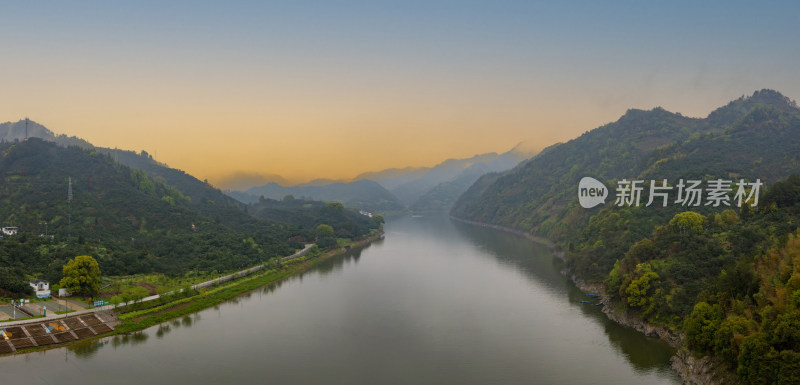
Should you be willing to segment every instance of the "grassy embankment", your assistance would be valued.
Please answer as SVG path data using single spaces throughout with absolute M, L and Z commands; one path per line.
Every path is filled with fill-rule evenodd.
M 244 293 L 287 278 L 291 276 L 304 271 L 322 261 L 346 252 L 343 247 L 322 253 L 318 252 L 311 254 L 305 259 L 291 260 L 271 268 L 222 284 L 190 293 L 188 297 L 181 293 L 168 297 L 164 301 L 158 302 L 137 304 L 120 309 L 119 319 L 122 323 L 115 328 L 114 334 L 122 334 L 144 329 L 166 321 L 199 311 L 222 303 Z M 376 234 L 363 240 L 351 242 L 346 245 L 352 248 L 365 246 L 381 235 Z M 138 306 L 151 306 L 143 310 Z

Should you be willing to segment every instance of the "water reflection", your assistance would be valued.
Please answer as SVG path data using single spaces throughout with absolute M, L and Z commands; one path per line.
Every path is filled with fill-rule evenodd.
M 97 340 L 89 340 L 76 342 L 67 346 L 70 351 L 74 352 L 76 356 L 84 358 L 89 358 L 104 346 L 110 344 L 113 348 L 117 348 L 123 345 L 138 345 L 148 341 L 151 332 L 155 329 L 154 333 L 157 339 L 161 339 L 174 330 L 182 327 L 187 328 L 200 321 L 201 317 L 200 313 L 194 313 L 158 325 L 152 328 L 141 331 L 107 337 Z
M 160 339 L 164 337 L 163 336 L 171 331 L 171 325 L 167 323 L 158 326 L 158 328 L 156 332 L 156 337 Z
M 374 246 L 380 246 L 384 241 L 382 238 L 371 243 L 365 245 L 352 248 L 344 253 L 340 256 L 319 262 L 311 272 L 315 273 L 319 273 L 322 275 L 329 275 L 329 274 L 341 271 L 344 267 L 350 264 L 356 264 L 360 259 L 363 251 Z M 306 273 L 300 273 L 301 277 Z
M 98 340 L 94 340 L 91 339 L 87 340 L 80 340 L 73 343 L 67 346 L 67 349 L 75 355 L 76 357 L 86 359 L 91 358 L 109 341 Z
M 561 274 L 564 264 L 561 259 L 554 257 L 547 246 L 536 243 L 521 236 L 493 229 L 452 221 L 452 227 L 468 240 L 496 258 L 502 264 L 512 266 L 515 270 L 523 272 L 531 279 L 552 288 L 551 294 L 565 297 L 566 302 L 580 309 L 583 314 L 602 326 L 613 348 L 623 356 L 638 371 L 665 371 L 664 365 L 674 353 L 674 349 L 660 339 L 646 336 L 608 319 L 602 311 L 602 306 L 596 306 L 597 300 L 578 289 L 568 278 Z M 590 303 L 583 303 L 579 301 L 590 301 Z M 443 222 L 450 219 L 442 219 Z
M 92 358 L 104 347 L 110 344 L 115 349 L 122 345 L 136 345 L 144 343 L 148 340 L 149 336 L 147 332 L 142 331 L 127 334 L 97 339 L 80 340 L 72 343 L 66 346 L 67 351 L 72 352 L 77 358 L 86 359 Z
M 149 334 L 145 331 L 140 331 L 127 334 L 119 335 L 111 337 L 111 343 L 112 347 L 116 348 L 123 345 L 137 345 L 141 344 L 145 342 L 149 339 Z
M 446 218 L 406 218 L 387 224 L 387 241 L 373 244 L 368 254 L 362 249 L 321 262 L 304 274 L 304 283 L 295 277 L 254 290 L 249 294 L 194 315 L 174 319 L 138 333 L 111 337 L 73 348 L 83 358 L 66 361 L 68 350 L 54 350 L 34 356 L 8 357 L 6 366 L 0 359 L 1 383 L 23 383 L 34 370 L 44 383 L 178 383 L 209 384 L 263 381 L 266 372 L 272 382 L 291 384 L 373 384 L 377 383 L 540 384 L 595 384 L 600 383 L 675 384 L 675 377 L 668 373 L 667 359 L 659 357 L 653 341 L 607 320 L 597 306 L 577 302 L 587 297 L 560 275 L 561 263 L 544 247 L 515 236 L 476 227 L 455 225 Z M 310 366 L 309 357 L 325 357 Z
M 443 218 L 441 222 L 450 222 L 450 224 L 443 223 L 442 227 L 453 227 L 465 240 L 478 246 L 488 255 L 494 256 L 499 263 L 510 266 L 515 270 L 523 272 L 536 281 L 542 283 L 554 293 L 560 295 L 567 295 L 569 287 L 575 288 L 564 277 L 560 272 L 565 267 L 562 260 L 553 256 L 548 246 L 531 241 L 521 236 L 489 228 L 453 221 L 448 218 Z

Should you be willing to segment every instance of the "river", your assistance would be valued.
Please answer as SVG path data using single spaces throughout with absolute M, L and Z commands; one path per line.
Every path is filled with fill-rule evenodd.
M 559 273 L 563 264 L 545 247 L 515 235 L 450 221 L 444 217 L 405 218 L 387 223 L 385 239 L 324 262 L 302 274 L 242 296 L 231 302 L 127 336 L 116 336 L 51 350 L 0 358 L 0 384 L 205 384 L 238 383 L 316 384 L 679 384 L 680 380 L 667 364 L 673 351 L 664 343 L 607 320 L 598 306 L 578 302 L 590 299 Z

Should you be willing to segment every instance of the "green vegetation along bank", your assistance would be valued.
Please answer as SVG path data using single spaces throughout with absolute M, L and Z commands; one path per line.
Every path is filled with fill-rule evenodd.
M 611 318 L 641 324 L 643 328 L 684 345 L 678 356 L 686 369 L 701 361 L 702 373 L 680 370 L 687 383 L 703 377 L 707 383 L 800 384 L 800 261 L 798 247 L 800 216 L 800 131 L 800 110 L 795 102 L 772 90 L 762 90 L 721 107 L 702 119 L 689 118 L 657 108 L 650 111 L 631 110 L 618 121 L 592 130 L 569 142 L 553 146 L 507 173 L 484 176 L 465 193 L 451 213 L 454 217 L 509 228 L 553 241 L 565 254 L 568 267 L 577 282 L 604 290 Z M 763 182 L 758 203 L 753 198 L 741 206 L 687 205 L 676 202 L 674 192 L 667 206 L 647 206 L 652 181 L 666 180 L 674 185 L 679 180 L 699 179 L 705 187 L 712 180 Z M 606 204 L 586 210 L 577 203 L 578 180 L 587 175 L 601 181 L 611 192 Z M 616 205 L 613 193 L 621 180 L 645 180 L 640 205 Z M 723 195 L 735 203 L 735 188 Z
M 334 248 L 324 252 L 315 247 L 307 256 L 280 263 L 251 275 L 246 276 L 221 284 L 198 290 L 185 290 L 165 295 L 154 301 L 140 302 L 116 308 L 115 313 L 119 322 L 112 332 L 90 338 L 97 338 L 110 335 L 131 333 L 223 303 L 247 292 L 269 285 L 275 284 L 292 276 L 303 272 L 323 261 L 343 254 L 349 251 L 356 251 L 367 246 L 372 242 L 383 237 L 383 232 L 375 232 L 369 236 L 357 240 L 342 242 L 343 246 Z M 20 350 L 20 352 L 53 348 L 59 345 L 49 345 L 49 346 Z

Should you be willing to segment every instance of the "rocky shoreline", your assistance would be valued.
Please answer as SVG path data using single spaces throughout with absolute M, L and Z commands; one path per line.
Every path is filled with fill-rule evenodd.
M 728 370 L 725 364 L 718 359 L 707 356 L 697 358 L 684 346 L 685 336 L 681 333 L 677 333 L 665 326 L 652 324 L 643 320 L 637 315 L 629 313 L 622 309 L 618 309 L 605 293 L 605 287 L 601 284 L 589 284 L 566 269 L 561 272 L 566 276 L 581 290 L 588 293 L 599 293 L 603 304 L 602 312 L 611 320 L 621 325 L 630 327 L 648 336 L 660 338 L 679 351 L 670 360 L 670 367 L 679 374 L 684 384 L 689 385 L 704 385 L 739 384 L 738 378 Z M 565 253 L 561 250 L 550 240 L 516 229 L 457 218 L 450 216 L 456 221 L 499 230 L 523 236 L 535 242 L 546 245 L 552 249 L 556 257 L 565 260 Z
M 643 320 L 637 315 L 628 313 L 623 309 L 618 309 L 605 293 L 605 288 L 599 284 L 588 284 L 584 281 L 572 273 L 569 277 L 573 282 L 581 291 L 588 292 L 600 293 L 601 301 L 604 305 L 602 311 L 608 318 L 622 325 L 630 327 L 650 337 L 657 337 L 663 340 L 673 347 L 677 349 L 683 346 L 685 338 L 683 334 L 676 333 L 667 327 L 660 325 L 654 325 Z M 564 271 L 565 274 L 569 272 Z
M 734 385 L 739 383 L 737 376 L 729 371 L 722 361 L 716 358 L 707 356 L 696 358 L 685 346 L 685 334 L 677 333 L 665 326 L 648 323 L 635 314 L 631 314 L 623 309 L 618 309 L 605 293 L 605 287 L 600 284 L 590 284 L 565 269 L 562 273 L 570 278 L 573 283 L 581 290 L 585 292 L 600 293 L 601 301 L 604 305 L 602 311 L 609 319 L 619 324 L 630 327 L 648 336 L 660 338 L 678 351 L 670 359 L 670 367 L 678 373 L 684 385 Z
M 677 333 L 665 326 L 652 324 L 641 319 L 638 315 L 629 313 L 623 309 L 618 309 L 605 293 L 605 287 L 600 284 L 590 284 L 565 269 L 562 273 L 570 278 L 573 283 L 581 290 L 585 292 L 600 293 L 601 301 L 604 305 L 602 311 L 610 319 L 619 324 L 630 327 L 648 336 L 660 338 L 678 351 L 670 359 L 670 367 L 679 374 L 684 385 L 735 385 L 740 383 L 737 376 L 728 369 L 726 364 L 717 358 L 708 356 L 696 357 L 685 346 L 685 334 Z

